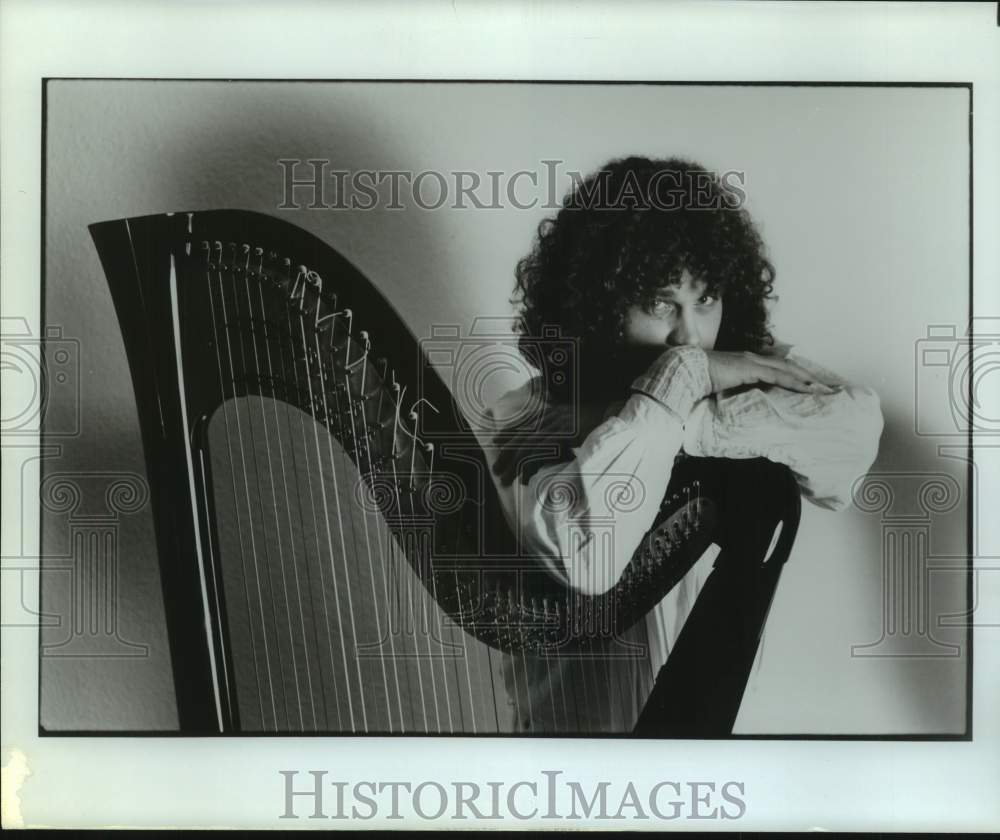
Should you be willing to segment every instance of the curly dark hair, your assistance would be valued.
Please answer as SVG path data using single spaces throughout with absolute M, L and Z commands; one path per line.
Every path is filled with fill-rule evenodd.
M 543 373 L 548 391 L 557 398 L 569 396 L 577 383 L 580 395 L 620 395 L 628 385 L 616 360 L 628 357 L 622 333 L 626 312 L 634 304 L 649 306 L 662 287 L 681 284 L 685 269 L 696 280 L 705 280 L 709 293 L 722 296 L 723 314 L 715 349 L 759 351 L 772 343 L 765 300 L 771 299 L 775 270 L 765 255 L 763 242 L 740 200 L 715 174 L 690 161 L 678 158 L 656 159 L 634 156 L 613 160 L 572 188 L 556 215 L 540 223 L 531 252 L 517 263 L 513 304 L 519 305 L 518 346 L 521 354 Z M 578 357 L 568 370 L 582 372 L 576 384 L 565 368 L 558 374 L 538 356 L 544 327 L 558 327 L 563 336 L 577 339 Z

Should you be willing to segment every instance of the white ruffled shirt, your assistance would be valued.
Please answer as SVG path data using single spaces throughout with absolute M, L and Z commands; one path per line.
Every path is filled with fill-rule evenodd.
M 790 353 L 786 357 L 822 380 L 841 387 L 835 394 L 806 394 L 771 386 L 697 399 L 682 425 L 683 412 L 675 413 L 670 404 L 638 391 L 609 411 L 572 452 L 572 460 L 540 467 L 524 485 L 517 479 L 506 485 L 493 476 L 508 523 L 520 537 L 525 552 L 540 557 L 554 575 L 571 587 L 592 593 L 605 591 L 615 584 L 657 515 L 677 455 L 739 458 L 765 457 L 791 467 L 805 498 L 819 506 L 837 511 L 849 505 L 853 482 L 868 471 L 876 456 L 883 423 L 878 395 L 870 388 L 852 385 L 809 360 Z M 633 642 L 646 648 L 648 656 L 616 653 L 588 661 L 506 655 L 503 670 L 520 731 L 629 731 L 710 570 L 716 551 L 705 555 L 635 630 Z M 487 428 L 481 430 L 484 449 L 496 456 L 493 440 L 540 392 L 536 379 L 504 394 L 487 414 Z M 607 703 L 567 705 L 567 697 L 602 697 L 607 690 Z

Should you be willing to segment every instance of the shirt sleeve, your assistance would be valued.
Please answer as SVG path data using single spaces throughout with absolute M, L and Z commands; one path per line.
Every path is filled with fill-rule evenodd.
M 804 394 L 773 386 L 755 387 L 738 393 L 713 395 L 699 401 L 688 417 L 684 430 L 683 450 L 693 456 L 741 458 L 766 457 L 791 468 L 805 497 L 818 506 L 833 510 L 841 510 L 850 504 L 853 484 L 869 470 L 877 455 L 883 424 L 879 396 L 869 387 L 848 384 L 838 376 L 805 358 L 790 353 L 787 358 L 814 374 L 818 379 L 840 386 L 835 394 Z
M 666 354 L 632 385 L 632 396 L 589 433 L 568 462 L 542 467 L 523 485 L 517 481 L 516 520 L 524 548 L 546 559 L 552 572 L 568 586 L 594 596 L 613 588 L 654 521 L 669 483 L 672 467 L 683 441 L 683 423 L 695 403 L 709 390 L 706 360 L 702 351 L 685 348 Z

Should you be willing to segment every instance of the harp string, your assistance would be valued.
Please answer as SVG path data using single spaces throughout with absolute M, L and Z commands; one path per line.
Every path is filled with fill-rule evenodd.
M 473 733 L 477 732 L 475 716 L 475 700 L 471 686 L 471 677 L 469 671 L 470 659 L 472 655 L 469 650 L 467 634 L 463 630 L 464 616 L 460 600 L 458 606 L 458 626 L 450 618 L 447 622 L 450 640 L 453 646 L 457 631 L 458 638 L 461 643 L 461 655 L 451 657 L 452 673 L 458 701 L 460 732 L 468 732 L 470 726 Z M 426 448 L 430 457 L 430 465 L 428 469 L 429 482 L 434 480 L 433 473 L 433 463 L 434 449 L 433 444 L 427 444 Z M 458 661 L 460 657 L 464 665 L 466 680 L 463 684 L 461 669 Z M 463 699 L 467 700 L 470 722 L 466 721 L 465 705 Z M 467 685 L 468 693 L 462 697 Z M 432 487 L 428 484 L 428 494 Z
M 257 520 L 262 530 L 261 541 L 268 610 L 262 602 L 263 593 L 260 585 L 257 556 L 255 548 L 255 573 L 257 577 L 258 595 L 261 600 L 261 622 L 264 633 L 268 680 L 271 690 L 275 732 L 283 727 L 278 715 L 273 686 L 276 679 L 284 724 L 288 727 L 289 715 L 284 680 L 284 667 L 272 577 L 273 564 L 265 524 L 267 520 L 265 515 L 257 444 L 252 407 L 253 401 L 248 388 L 247 409 L 247 434 L 250 442 L 249 457 L 253 470 L 256 507 L 259 516 Z M 242 377 L 256 383 L 260 383 L 262 372 L 257 351 L 257 339 L 251 309 L 247 310 L 246 318 L 241 317 L 241 308 L 236 243 L 229 243 L 228 274 L 234 313 L 234 325 L 238 330 Z M 272 639 L 275 657 L 274 674 L 268 649 L 267 622 L 268 612 L 270 616 Z M 254 532 L 254 519 L 248 487 L 247 500 L 251 537 Z M 249 358 L 246 344 L 248 330 L 254 359 Z M 244 459 L 244 482 L 249 482 Z M 263 421 L 263 403 L 257 400 Z M 272 473 L 268 448 L 268 475 Z M 269 447 L 264 421 L 265 447 Z M 256 547 L 256 538 L 252 540 Z
M 226 635 L 223 623 L 222 599 L 220 594 L 222 585 L 221 571 L 216 554 L 217 547 L 215 533 L 208 527 L 206 542 L 209 554 L 208 566 L 211 574 L 213 598 L 215 603 L 215 622 L 222 668 L 221 675 L 216 673 L 216 679 L 224 690 L 227 715 L 229 720 L 233 719 L 234 706 L 233 687 L 230 682 L 230 665 L 227 648 L 224 642 Z M 205 444 L 201 441 L 198 450 L 199 477 L 206 524 L 211 522 L 209 507 L 209 494 L 211 490 L 205 460 Z M 219 348 L 217 327 L 214 316 L 211 320 L 219 377 L 220 388 L 224 388 Z M 211 301 L 211 288 L 208 282 L 207 259 L 206 260 L 206 282 L 203 287 L 207 290 Z M 132 261 L 137 277 L 138 273 L 133 246 L 132 251 Z M 132 237 L 128 222 L 125 223 L 131 245 Z M 185 251 L 190 257 L 190 243 Z M 203 426 L 204 430 L 207 437 L 207 426 Z M 142 296 L 140 283 L 140 298 Z M 203 422 L 200 417 L 198 423 Z M 179 329 L 180 325 L 174 325 Z
M 333 649 L 333 641 L 330 631 L 330 611 L 327 603 L 322 562 L 316 564 L 319 575 L 319 586 L 314 585 L 309 550 L 306 546 L 306 521 L 302 501 L 301 482 L 298 478 L 298 463 L 294 444 L 291 448 L 293 473 L 296 477 L 296 497 L 305 566 L 307 592 L 311 594 L 319 590 L 324 632 L 331 676 L 336 674 L 336 656 Z M 319 541 L 319 522 L 316 516 L 316 495 L 313 489 L 312 463 L 308 455 L 309 446 L 304 413 L 298 409 L 295 413 L 298 424 L 301 441 L 307 486 L 309 490 L 309 510 L 317 559 L 323 556 Z M 305 391 L 300 382 L 293 337 L 295 333 L 290 308 L 286 308 L 285 321 L 287 328 L 289 360 L 286 368 L 283 342 L 278 344 L 283 369 L 291 369 L 295 394 L 300 395 Z M 323 677 L 323 660 L 318 660 L 320 692 L 323 702 L 323 725 L 327 730 L 330 726 L 330 706 L 332 705 L 337 717 L 337 728 L 343 729 L 339 698 L 336 694 L 331 700 L 327 693 L 327 680 Z M 309 597 L 311 622 L 317 653 L 323 648 L 319 638 L 314 605 Z M 284 265 L 287 280 L 290 284 L 291 263 L 285 258 Z M 285 416 L 291 429 L 290 406 L 285 401 Z
M 430 658 L 431 671 L 436 660 L 440 663 L 445 690 L 444 693 L 448 718 L 449 732 L 455 732 L 454 722 L 446 661 L 450 652 L 448 643 L 445 638 L 442 620 L 442 610 L 432 608 L 431 612 L 436 619 L 437 629 L 437 640 L 441 648 L 439 656 Z M 420 397 L 412 405 L 408 416 L 414 428 L 411 436 L 411 473 L 410 493 L 408 495 L 412 511 L 413 503 L 413 495 L 416 489 L 415 481 L 416 471 L 416 455 L 419 444 L 419 415 L 417 410 L 423 402 L 437 414 L 437 409 L 426 398 Z M 433 597 L 435 603 L 439 603 L 438 598 L 437 579 L 432 565 L 433 543 L 429 544 L 428 569 L 428 578 Z M 432 480 L 433 454 L 433 446 L 429 449 L 430 463 L 425 490 L 430 501 L 429 489 Z M 429 627 L 428 648 L 430 647 L 430 639 L 434 629 Z M 462 706 L 459 702 L 459 713 Z
M 451 555 L 455 562 L 452 570 L 455 586 L 455 592 L 458 608 L 460 627 L 470 626 L 474 634 L 476 625 L 475 616 L 475 605 L 471 604 L 466 605 L 463 598 L 463 588 L 458 571 L 458 563 L 462 560 L 461 549 L 462 534 L 466 533 L 468 512 L 476 509 L 469 498 L 465 498 L 458 512 Z M 471 658 L 466 648 L 465 653 L 465 669 L 473 734 L 478 734 L 480 730 L 476 717 L 476 698 L 473 690 Z M 493 675 L 492 648 L 486 647 L 487 665 L 489 669 L 489 680 L 492 696 L 492 706 L 494 713 L 494 731 L 499 732 L 499 715 Z M 476 684 L 480 686 L 485 685 L 482 676 L 482 656 L 476 661 L 477 679 Z M 484 721 L 484 726 L 489 724 Z
M 230 480 L 235 508 L 237 532 L 241 556 L 241 573 L 240 578 L 243 585 L 244 603 L 248 617 L 252 616 L 251 602 L 247 577 L 245 573 L 245 540 L 238 501 L 239 495 L 237 488 L 234 465 L 235 461 L 232 450 L 232 429 L 229 416 L 226 382 L 227 378 L 223 369 L 222 356 L 222 343 L 216 326 L 219 322 L 214 300 L 214 282 L 212 276 L 212 260 L 213 252 L 207 241 L 204 245 L 206 260 L 206 286 L 208 294 L 219 378 L 220 402 L 222 403 Z M 263 694 L 258 662 L 259 658 L 255 635 L 251 626 L 250 638 L 251 652 L 259 710 L 262 722 L 265 714 Z M 225 336 L 230 370 L 232 366 L 228 335 L 228 323 L 223 314 L 223 332 Z M 221 273 L 219 269 L 219 294 L 223 296 Z M 221 243 L 217 243 L 219 246 L 221 258 Z M 224 300 L 220 300 L 220 305 L 224 304 Z M 230 374 L 230 382 L 234 378 Z
M 320 494 L 323 514 L 322 523 L 325 531 L 331 578 L 338 591 L 333 534 L 330 525 L 330 507 L 326 489 L 326 479 L 323 468 L 323 454 L 319 439 L 317 411 L 322 406 L 323 418 L 329 418 L 330 412 L 322 382 L 322 367 L 319 375 L 321 399 L 317 399 L 313 387 L 313 373 L 310 361 L 310 349 L 303 316 L 306 288 L 304 268 L 300 266 L 293 290 L 301 285 L 299 312 L 297 316 L 300 345 L 306 370 L 306 380 L 311 414 L 313 421 L 313 439 L 320 482 Z M 340 598 L 334 598 L 340 653 L 345 675 L 346 698 L 352 731 L 357 729 L 353 693 L 350 689 L 351 684 L 345 638 L 346 633 Z M 351 637 L 356 641 L 356 634 L 347 565 L 347 552 L 343 534 L 343 517 L 340 505 L 335 463 L 331 440 L 328 444 L 330 459 L 330 469 L 334 472 L 333 485 L 337 519 L 341 526 L 338 532 L 348 595 L 349 619 L 351 623 Z M 363 727 L 367 732 L 367 719 L 363 704 L 361 710 Z M 358 682 L 362 681 L 359 664 L 355 658 Z M 314 351 L 319 355 L 318 341 Z M 318 357 L 316 361 L 321 366 Z
M 386 631 L 389 643 L 396 697 L 396 709 L 401 732 L 406 732 L 406 722 L 404 716 L 395 643 L 395 635 L 392 625 L 392 604 L 389 593 L 391 575 L 395 567 L 387 562 L 380 533 L 376 530 L 376 542 L 379 552 L 380 565 L 382 570 L 383 594 L 387 620 Z M 388 362 L 382 359 L 383 367 L 381 372 L 378 393 L 379 400 L 375 412 L 375 422 L 379 425 L 379 429 L 383 428 L 382 411 L 385 392 L 385 384 L 388 374 Z M 376 485 L 375 464 L 372 456 L 370 439 L 366 433 L 366 448 L 370 470 L 369 477 L 370 487 L 374 489 Z M 391 555 L 393 550 L 391 532 L 386 528 L 386 540 Z M 376 603 L 378 599 L 374 592 L 374 578 L 373 580 L 373 599 Z M 397 620 L 401 619 L 398 606 L 395 615 Z M 379 436 L 378 440 L 381 448 L 383 438 Z M 380 630 L 379 647 L 383 642 Z M 383 453 L 379 450 L 377 455 L 381 458 Z
M 459 731 L 467 731 L 463 700 L 467 701 L 470 711 L 474 708 L 474 699 L 470 688 L 468 695 L 463 695 L 464 688 L 457 660 L 461 658 L 465 663 L 467 670 L 470 655 L 466 633 L 447 616 L 443 616 L 439 609 L 436 613 L 440 635 L 449 655 L 442 662 L 442 667 L 449 675 L 453 689 L 448 690 L 448 698 L 454 693 L 457 700 Z M 431 442 L 423 446 L 429 458 L 428 475 L 425 491 L 429 506 L 433 502 L 434 462 L 435 449 Z M 414 415 L 421 401 L 438 414 L 437 409 L 428 401 L 422 398 L 410 410 Z M 437 595 L 438 577 L 436 573 L 432 573 L 432 578 L 436 601 Z M 460 646 L 455 643 L 456 629 Z M 451 671 L 446 668 L 450 659 Z M 416 431 L 416 418 L 413 425 Z M 473 721 L 473 732 L 476 727 Z M 447 489 L 443 487 L 442 492 Z M 461 620 L 461 609 L 459 615 Z
M 337 513 L 339 539 L 342 553 L 346 593 L 351 632 L 351 647 L 360 698 L 361 715 L 364 731 L 368 731 L 368 710 L 364 695 L 365 682 L 361 670 L 361 660 L 358 654 L 358 642 L 357 619 L 354 607 L 353 583 L 351 577 L 351 568 L 359 554 L 355 525 L 349 509 L 346 518 L 342 512 L 337 474 L 337 458 L 333 445 L 333 435 L 326 437 Z M 313 336 L 316 355 L 316 363 L 319 367 L 324 416 L 329 418 L 329 409 L 325 387 L 321 384 L 324 379 L 319 334 L 314 332 Z M 348 323 L 346 340 L 348 353 L 350 349 L 351 316 L 350 309 L 342 313 L 333 313 L 332 317 L 344 316 Z M 317 294 L 321 291 L 321 280 L 315 272 L 307 272 L 306 279 L 316 286 Z M 340 405 L 340 398 L 335 387 L 334 392 L 335 409 L 340 423 L 343 416 Z M 351 533 L 351 551 L 349 555 L 344 538 L 345 519 Z M 341 463 L 348 461 L 343 447 L 339 447 Z M 349 394 L 350 388 L 350 376 L 345 373 L 345 386 Z M 349 696 L 353 693 L 349 683 L 347 687 Z M 321 301 L 317 301 L 317 317 Z M 344 475 L 350 475 L 349 469 Z M 340 601 L 338 597 L 338 610 Z
M 368 357 L 371 345 L 368 334 L 365 332 L 359 333 L 364 345 L 363 354 L 357 360 L 351 361 L 351 341 L 352 315 L 351 310 L 346 310 L 344 316 L 347 321 L 347 330 L 344 381 L 346 398 L 348 407 L 347 415 L 350 419 L 352 445 L 360 460 L 361 440 L 363 439 L 368 450 L 369 464 L 371 464 L 366 413 L 366 378 L 368 363 Z M 382 638 L 382 626 L 375 586 L 376 571 L 372 556 L 367 514 L 362 511 L 362 518 L 365 540 L 365 551 L 367 560 L 376 628 L 376 634 L 380 645 Z M 360 409 L 363 437 L 359 439 L 355 422 L 355 403 L 352 398 L 351 377 L 356 367 L 361 367 L 361 381 L 359 387 Z M 392 718 L 390 707 L 390 691 L 384 656 L 378 656 L 387 716 L 391 732 Z M 342 450 L 342 457 L 347 460 L 346 452 Z M 339 398 L 336 396 L 340 416 Z M 331 330 L 331 341 L 334 338 Z
M 216 627 L 217 638 L 221 641 L 226 637 L 220 597 L 221 580 L 217 568 L 216 548 L 214 535 L 210 533 L 206 542 L 208 547 L 209 563 L 215 607 L 215 613 L 213 617 Z M 225 643 L 219 643 L 219 648 L 222 667 L 221 675 L 216 676 L 225 693 L 225 701 L 228 719 L 233 720 L 234 702 L 232 695 L 233 687 L 229 683 L 229 670 L 230 666 Z M 208 496 L 210 489 L 205 463 L 204 450 L 199 447 L 198 462 L 200 470 L 200 486 L 206 524 L 211 521 L 208 505 Z
M 464 499 L 455 532 L 455 541 L 451 555 L 456 561 L 453 567 L 453 575 L 455 583 L 455 590 L 459 614 L 459 623 L 463 627 L 468 623 L 475 630 L 474 608 L 471 604 L 467 607 L 463 600 L 463 590 L 458 574 L 458 563 L 461 559 L 460 550 L 461 537 L 465 526 L 465 516 L 472 506 Z M 467 689 L 469 698 L 470 714 L 473 734 L 478 734 L 480 730 L 476 717 L 476 697 L 473 690 L 472 675 L 472 658 L 466 649 L 464 663 Z M 484 683 L 481 677 L 482 656 L 478 656 L 476 660 L 477 679 L 475 683 L 481 687 Z M 486 648 L 487 656 L 487 662 L 492 672 L 492 659 L 489 648 Z M 496 716 L 496 700 L 494 687 L 492 701 Z M 488 681 L 492 687 L 492 678 Z
M 519 654 L 515 654 L 515 658 L 519 655 L 523 675 L 525 683 L 525 696 L 527 703 L 528 721 L 535 720 L 531 692 L 533 682 L 529 677 L 527 666 L 527 654 L 526 650 L 522 648 Z M 516 598 L 522 598 L 520 591 L 519 593 L 508 592 L 508 598 L 512 601 Z M 520 633 L 520 628 L 515 625 L 515 632 Z M 514 616 L 514 609 L 511 609 L 509 614 Z M 512 607 L 516 606 L 511 602 Z
M 220 352 L 220 346 L 211 288 L 209 267 L 210 261 L 210 254 L 207 242 L 202 244 L 205 252 L 205 288 L 207 292 L 210 306 L 213 341 L 219 379 L 220 401 L 225 408 L 225 389 Z M 222 585 L 220 565 L 218 576 L 216 572 L 216 560 L 214 556 L 214 535 L 210 535 L 208 542 L 213 555 L 211 564 L 215 593 L 217 621 L 221 629 L 222 617 L 219 607 L 219 594 Z M 223 653 L 223 683 L 226 689 L 227 705 L 231 718 L 233 706 L 232 693 L 235 687 L 230 685 L 228 659 L 226 652 L 226 644 L 219 645 Z M 207 509 L 210 489 L 205 468 L 203 451 L 199 451 L 199 456 L 202 478 L 203 500 L 206 510 L 206 522 L 211 521 Z M 229 448 L 228 416 L 225 421 L 227 448 Z M 221 633 L 220 638 L 224 639 L 225 635 Z
M 467 610 L 463 598 L 463 591 L 458 573 L 458 564 L 462 558 L 459 552 L 461 539 L 465 526 L 465 513 L 472 507 L 468 499 L 463 499 L 455 531 L 455 543 L 452 547 L 451 555 L 454 562 L 452 573 L 454 578 L 456 599 L 458 608 L 459 624 L 463 627 L 468 623 L 475 629 L 474 613 L 471 607 Z M 469 701 L 470 715 L 473 734 L 479 734 L 479 727 L 476 717 L 476 698 L 473 692 L 471 670 L 472 666 L 470 653 L 465 648 L 464 653 L 464 665 Z M 477 657 L 477 671 L 480 671 L 481 657 Z M 477 685 L 483 685 L 482 680 L 477 678 Z
M 434 717 L 437 733 L 442 731 L 440 711 L 440 705 L 438 701 L 437 680 L 434 668 L 434 656 L 430 646 L 430 628 L 426 625 L 426 611 L 425 602 L 419 590 L 414 588 L 417 598 L 418 613 L 414 628 L 418 635 L 423 635 L 427 654 L 427 670 L 431 685 L 430 691 L 434 709 Z M 405 391 L 405 386 L 397 395 L 395 410 L 395 419 L 396 429 L 411 438 L 410 445 L 410 466 L 405 493 L 409 509 L 410 520 L 415 526 L 418 521 L 413 501 L 414 487 L 413 482 L 416 450 L 415 435 L 410 433 L 400 421 L 400 411 Z M 415 552 L 418 566 L 424 571 L 429 558 L 424 557 L 421 550 L 423 545 L 422 536 L 418 528 L 410 547 Z M 424 657 L 418 650 L 416 654 L 418 666 L 418 675 L 422 678 Z M 395 468 L 395 459 L 404 456 L 405 452 L 395 453 L 395 442 L 393 463 Z
M 256 599 L 259 610 L 260 627 L 264 654 L 264 668 L 266 675 L 266 693 L 269 698 L 273 728 L 278 730 L 278 718 L 271 665 L 271 656 L 260 575 L 259 561 L 253 519 L 245 445 L 239 406 L 235 404 L 233 413 L 235 421 L 243 482 L 243 498 L 246 504 L 246 513 Z M 213 247 L 213 253 L 217 252 L 216 264 L 219 295 L 225 337 L 229 371 L 229 380 L 235 398 L 238 381 L 235 366 L 236 362 L 231 336 L 234 329 L 242 330 L 237 303 L 238 297 L 233 283 L 232 316 L 226 302 L 225 259 L 222 243 L 216 240 Z M 245 349 L 240 332 L 239 348 L 243 363 L 241 369 L 245 377 L 248 370 Z M 241 539 L 241 553 L 245 559 L 239 513 L 240 495 L 238 489 L 234 496 Z M 256 472 L 256 450 L 252 443 L 252 427 L 247 432 L 251 439 L 251 458 Z M 261 704 L 261 726 L 267 729 L 266 703 Z M 248 618 L 250 622 L 250 634 L 253 638 L 253 607 L 248 603 Z M 259 695 L 264 696 L 264 688 L 261 684 L 258 670 Z M 245 583 L 244 592 L 249 591 Z
M 307 581 L 311 592 L 319 590 L 322 608 L 323 626 L 332 685 L 340 681 L 336 677 L 337 669 L 331 627 L 331 620 L 323 571 L 323 564 L 318 560 L 324 555 L 320 543 L 320 527 L 316 512 L 316 502 L 312 472 L 312 461 L 308 454 L 309 446 L 304 415 L 303 411 L 296 411 L 302 443 L 314 543 L 317 561 L 316 565 L 319 576 L 319 585 L 314 587 L 310 572 L 311 566 L 309 555 L 305 550 Z M 300 395 L 307 391 L 300 383 L 294 338 L 295 330 L 290 306 L 286 307 L 286 322 L 288 329 L 288 346 L 290 357 L 289 367 L 292 371 L 295 393 Z M 324 704 L 325 724 L 329 728 L 329 707 L 331 703 L 326 688 L 328 681 L 325 677 L 321 665 L 319 675 Z M 331 700 L 336 714 L 338 729 L 343 729 L 343 718 L 341 712 L 340 694 L 335 692 Z M 283 263 L 287 284 L 291 286 L 290 261 L 286 258 Z M 310 395 L 310 412 L 314 427 L 316 420 L 312 400 Z M 299 493 L 300 520 L 305 528 L 301 512 L 301 493 Z M 347 670 L 345 666 L 343 682 L 347 683 Z M 313 623 L 314 635 L 316 631 L 314 618 Z
M 400 427 L 399 413 L 402 396 L 402 392 L 393 372 L 393 380 L 391 388 L 394 396 L 394 411 L 392 443 L 390 453 L 390 460 L 393 476 L 392 485 L 396 503 L 395 510 L 402 514 L 403 507 L 399 492 L 400 484 L 399 476 L 396 467 L 396 459 L 400 456 L 396 451 L 396 437 Z M 414 657 L 417 673 L 421 713 L 425 732 L 430 732 L 423 682 L 423 669 L 420 655 L 415 642 Z M 396 563 L 397 569 L 402 566 L 397 559 Z M 397 585 L 401 584 L 397 576 Z M 403 528 L 405 540 L 405 524 Z M 414 630 L 418 629 L 415 623 Z M 412 604 L 406 605 L 412 608 Z
M 362 331 L 360 335 L 364 345 L 363 353 L 358 363 L 361 367 L 361 382 L 359 388 L 359 396 L 361 403 L 362 440 L 364 441 L 370 470 L 369 480 L 373 479 L 374 469 L 372 463 L 366 412 L 367 395 L 365 390 L 366 386 L 367 362 L 371 346 L 368 334 Z M 367 512 L 362 510 L 366 552 L 369 566 L 369 574 L 376 629 L 376 637 L 380 646 L 383 638 L 382 623 L 378 605 L 378 597 L 375 590 L 376 567 L 373 562 Z M 345 381 L 347 388 L 348 414 L 351 418 L 353 440 L 356 451 L 360 454 L 360 445 L 354 424 L 354 405 L 351 398 L 350 373 L 354 364 L 349 360 L 350 346 L 350 330 L 348 330 L 347 348 L 348 354 L 345 364 Z M 393 729 L 389 683 L 384 656 L 379 655 L 379 664 L 381 669 L 387 718 L 390 733 Z M 384 572 L 384 560 L 380 565 Z
M 515 731 L 519 730 L 522 726 L 523 721 L 521 707 L 521 693 L 519 685 L 521 681 L 518 678 L 518 665 L 516 653 L 504 654 L 509 657 L 511 661 L 503 664 L 509 666 L 509 672 L 513 681 L 514 690 L 509 699 L 515 716 Z M 498 583 L 495 592 L 497 607 L 495 614 L 498 634 L 510 639 L 511 629 L 508 617 L 511 611 L 503 609 L 503 600 L 510 597 L 511 592 L 504 593 Z M 530 687 L 525 683 L 525 695 Z
M 309 647 L 306 635 L 293 527 L 291 520 L 291 503 L 289 495 L 287 475 L 282 444 L 281 425 L 274 393 L 276 380 L 271 356 L 270 339 L 266 332 L 269 324 L 263 293 L 263 249 L 258 247 L 254 252 L 259 259 L 257 270 L 251 270 L 249 264 L 249 246 L 244 245 L 246 260 L 244 272 L 250 323 L 254 323 L 254 304 L 250 287 L 251 275 L 256 280 L 257 294 L 260 307 L 258 322 L 264 331 L 264 347 L 276 439 L 283 499 L 285 507 L 288 538 L 286 544 L 291 557 L 290 565 L 294 581 L 296 606 L 299 620 L 306 685 L 313 730 L 317 728 L 316 713 L 309 656 Z M 278 504 L 263 404 L 261 410 L 265 433 L 265 441 L 268 447 L 268 468 L 279 554 L 279 564 L 285 608 L 288 619 L 289 640 L 300 730 L 306 730 L 302 692 L 299 682 L 299 667 L 296 652 L 295 631 L 292 626 L 292 606 L 289 601 L 285 570 L 286 566 Z M 287 422 L 287 405 L 286 401 L 286 427 L 291 427 Z

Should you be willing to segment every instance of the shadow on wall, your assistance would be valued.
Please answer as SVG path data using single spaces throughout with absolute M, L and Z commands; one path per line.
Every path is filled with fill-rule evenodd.
M 878 548 L 870 559 L 875 575 L 875 605 L 869 616 L 877 621 L 858 628 L 857 643 L 851 645 L 850 655 L 860 669 L 889 669 L 898 688 L 889 702 L 898 708 L 899 719 L 914 722 L 914 732 L 960 735 L 971 725 L 965 714 L 971 651 L 966 629 L 973 606 L 968 600 L 967 558 L 975 543 L 969 528 L 971 509 L 975 502 L 969 480 L 968 461 L 961 435 L 934 439 L 914 434 L 914 417 L 894 413 L 886 416 L 882 451 L 866 477 L 855 484 L 853 507 L 867 518 L 867 544 Z

